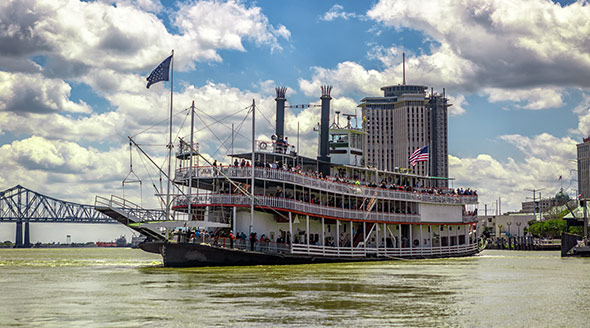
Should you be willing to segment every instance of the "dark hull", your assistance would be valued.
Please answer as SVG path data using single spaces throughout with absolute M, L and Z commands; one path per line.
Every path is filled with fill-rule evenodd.
M 186 243 L 147 242 L 139 246 L 142 250 L 155 253 L 160 253 L 163 258 L 163 265 L 166 267 L 191 267 L 214 266 L 239 266 L 262 265 L 279 265 L 300 264 L 323 263 L 350 262 L 373 261 L 392 260 L 401 259 L 397 257 L 332 257 L 301 255 L 279 254 L 270 254 L 253 251 L 249 251 L 212 246 L 204 244 Z M 437 256 L 418 256 L 408 257 L 406 259 L 452 257 L 459 257 L 475 255 L 478 251 L 466 252 L 453 255 Z

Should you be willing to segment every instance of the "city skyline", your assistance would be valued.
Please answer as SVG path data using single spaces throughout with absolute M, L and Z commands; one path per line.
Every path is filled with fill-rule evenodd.
M 402 84 L 402 52 L 406 54 L 406 84 L 431 86 L 438 93 L 444 88 L 449 99 L 448 144 L 450 186 L 477 189 L 481 207 L 491 207 L 502 196 L 502 211 L 517 210 L 530 194 L 526 189 L 544 189 L 542 194 L 554 196 L 560 187 L 559 176 L 563 177 L 565 190 L 574 196 L 577 188 L 576 145 L 590 134 L 590 51 L 588 44 L 590 6 L 587 2 L 527 0 L 519 3 L 474 0 L 467 3 L 383 0 L 370 2 L 348 1 L 307 1 L 287 2 L 265 1 L 158 1 L 112 0 L 85 2 L 74 0 L 44 1 L 31 0 L 0 3 L 0 148 L 0 191 L 19 184 L 59 199 L 90 204 L 96 195 L 139 194 L 131 188 L 123 189 L 121 182 L 129 172 L 129 148 L 127 138 L 153 127 L 140 141 L 146 144 L 164 144 L 166 139 L 170 83 L 158 83 L 146 89 L 146 76 L 174 50 L 174 111 L 179 114 L 195 100 L 197 107 L 218 119 L 249 105 L 254 98 L 262 114 L 274 123 L 274 86 L 287 86 L 287 105 L 319 104 L 320 84 L 332 84 L 332 112 L 353 113 L 364 97 L 382 97 L 381 86 Z M 293 141 L 300 123 L 302 154 L 315 158 L 317 134 L 313 129 L 319 121 L 319 108 L 290 108 L 285 115 L 285 134 Z M 228 131 L 203 129 L 196 135 L 204 154 L 229 163 L 214 134 Z M 149 178 L 139 162 L 134 169 L 146 181 L 142 196 L 154 194 Z M 259 116 L 257 136 L 270 136 L 275 129 Z M 0 239 L 14 239 L 14 231 L 2 228 Z M 236 150 L 248 150 L 248 140 L 236 141 Z M 244 117 L 233 117 L 226 122 L 238 124 Z M 164 149 L 155 159 L 162 164 Z M 182 114 L 174 126 L 182 125 Z

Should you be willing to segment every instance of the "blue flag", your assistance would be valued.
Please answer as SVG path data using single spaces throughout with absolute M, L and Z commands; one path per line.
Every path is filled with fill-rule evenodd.
M 149 89 L 150 85 L 154 84 L 161 81 L 169 81 L 169 70 L 172 57 L 172 54 L 156 67 L 146 79 L 148 82 L 146 87 Z

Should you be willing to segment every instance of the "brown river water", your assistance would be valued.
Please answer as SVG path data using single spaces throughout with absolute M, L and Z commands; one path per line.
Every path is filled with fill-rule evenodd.
M 178 269 L 162 268 L 160 256 L 134 249 L 112 248 L 65 248 L 61 249 L 0 249 L 0 327 L 206 327 L 223 326 L 246 327 L 376 327 L 590 327 L 590 258 L 560 258 L 559 252 L 487 250 L 476 256 L 464 258 L 359 263 Z

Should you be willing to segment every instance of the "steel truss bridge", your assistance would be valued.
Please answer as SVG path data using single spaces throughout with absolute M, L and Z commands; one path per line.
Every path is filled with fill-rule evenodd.
M 85 205 L 61 200 L 44 195 L 18 185 L 0 192 L 0 223 L 9 222 L 16 222 L 16 238 L 15 247 L 30 247 L 30 233 L 29 222 L 56 223 L 78 223 L 111 224 L 119 224 L 119 222 L 100 212 L 95 210 L 94 205 Z M 23 224 L 24 226 L 24 239 L 23 236 Z

